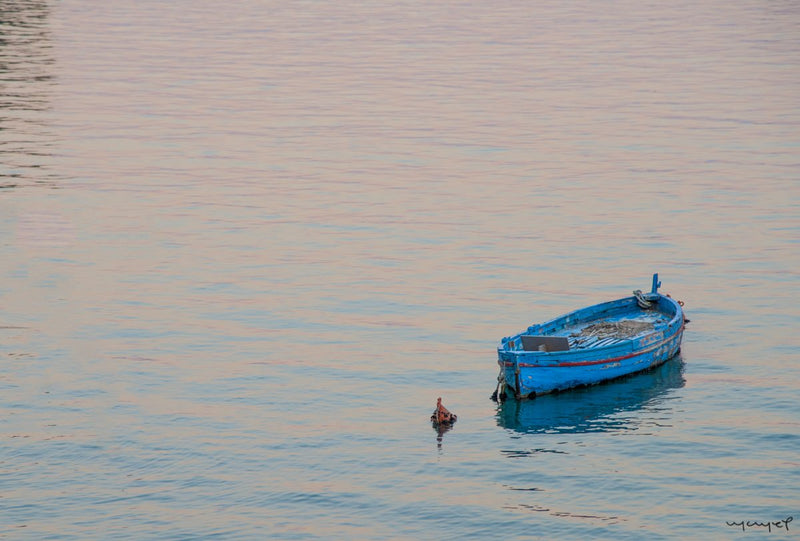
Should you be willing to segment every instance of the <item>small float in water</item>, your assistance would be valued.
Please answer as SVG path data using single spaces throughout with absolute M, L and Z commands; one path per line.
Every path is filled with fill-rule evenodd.
M 538 395 L 603 382 L 645 370 L 661 364 L 679 353 L 686 321 L 681 302 L 658 292 L 660 285 L 658 274 L 654 274 L 651 292 L 634 291 L 632 296 L 579 309 L 544 323 L 532 325 L 519 334 L 503 338 L 497 350 L 500 369 L 497 388 L 492 398 L 503 400 L 510 393 L 516 398 L 534 398 Z
M 435 428 L 436 427 L 450 427 L 457 421 L 457 416 L 449 411 L 442 403 L 441 396 L 437 400 L 437 404 L 436 408 L 431 416 L 431 420 Z

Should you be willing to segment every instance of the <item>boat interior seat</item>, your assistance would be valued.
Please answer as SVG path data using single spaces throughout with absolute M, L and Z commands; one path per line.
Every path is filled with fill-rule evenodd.
M 524 351 L 544 351 L 548 352 L 553 351 L 565 351 L 570 349 L 569 342 L 567 337 L 547 336 L 525 335 L 521 335 L 522 345 Z

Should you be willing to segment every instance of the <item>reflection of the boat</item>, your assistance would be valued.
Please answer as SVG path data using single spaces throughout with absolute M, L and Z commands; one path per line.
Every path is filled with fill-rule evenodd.
M 683 361 L 679 353 L 667 362 L 649 371 L 593 386 L 576 389 L 556 394 L 547 394 L 532 400 L 519 401 L 511 398 L 498 406 L 497 421 L 501 427 L 524 433 L 576 433 L 627 430 L 636 428 L 643 422 L 623 414 L 647 408 L 657 413 L 659 403 L 666 399 L 670 390 L 682 387 L 685 382 L 683 378 Z

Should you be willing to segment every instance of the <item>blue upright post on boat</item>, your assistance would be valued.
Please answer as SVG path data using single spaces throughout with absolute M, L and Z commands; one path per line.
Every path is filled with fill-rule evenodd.
M 661 285 L 661 283 L 658 279 L 658 272 L 653 275 L 652 287 L 651 292 L 652 295 L 657 295 L 658 291 L 658 287 L 659 289 Z

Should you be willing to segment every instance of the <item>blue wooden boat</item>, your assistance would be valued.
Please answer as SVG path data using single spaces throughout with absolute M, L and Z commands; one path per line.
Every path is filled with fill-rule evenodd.
M 579 309 L 541 324 L 536 324 L 513 336 L 503 338 L 497 350 L 500 369 L 497 389 L 493 398 L 504 399 L 509 393 L 518 398 L 533 398 L 538 395 L 607 381 L 658 366 L 679 353 L 686 321 L 682 308 L 682 303 L 658 292 L 660 285 L 658 274 L 654 274 L 650 293 L 634 291 L 632 296 Z

